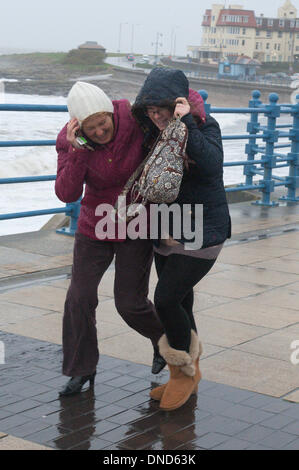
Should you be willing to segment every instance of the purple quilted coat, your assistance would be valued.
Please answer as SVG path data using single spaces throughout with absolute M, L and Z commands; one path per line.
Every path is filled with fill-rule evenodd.
M 56 194 L 62 202 L 73 202 L 79 199 L 83 191 L 86 182 L 78 223 L 78 231 L 92 239 L 97 239 L 94 228 L 101 217 L 95 215 L 95 209 L 99 204 L 104 203 L 114 205 L 125 184 L 145 156 L 142 149 L 143 135 L 137 123 L 131 114 L 130 103 L 126 100 L 113 101 L 114 109 L 114 120 L 115 128 L 113 140 L 105 145 L 98 145 L 95 151 L 85 150 L 75 150 L 66 140 L 66 126 L 62 129 L 57 138 L 56 149 L 58 154 L 57 177 L 55 187 Z M 116 229 L 116 238 L 109 241 L 120 241 L 123 239 L 117 237 Z

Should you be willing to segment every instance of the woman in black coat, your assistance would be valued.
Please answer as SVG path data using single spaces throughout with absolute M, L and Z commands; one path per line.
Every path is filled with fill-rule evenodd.
M 201 354 L 201 344 L 198 339 L 196 326 L 193 314 L 193 287 L 210 271 L 218 256 L 225 240 L 231 236 L 231 222 L 223 182 L 223 153 L 221 131 L 216 120 L 204 112 L 202 99 L 198 93 L 190 89 L 186 76 L 179 70 L 155 68 L 150 73 L 137 97 L 132 109 L 133 114 L 145 133 L 144 146 L 150 149 L 161 132 L 172 118 L 179 116 L 188 129 L 188 138 L 186 150 L 188 160 L 176 202 L 182 210 L 185 204 L 189 204 L 191 227 L 194 236 L 191 240 L 184 237 L 184 232 L 177 238 L 174 231 L 177 221 L 170 220 L 168 235 L 161 235 L 159 240 L 155 241 L 155 262 L 158 275 L 158 282 L 155 292 L 155 307 L 166 332 L 158 342 L 160 353 L 167 363 L 170 371 L 170 379 L 168 383 L 152 390 L 150 394 L 153 399 L 160 400 L 160 409 L 173 410 L 183 405 L 189 398 L 192 393 L 196 393 L 201 376 L 199 368 L 199 358 Z M 203 214 L 202 234 L 197 233 L 199 225 L 199 214 Z M 199 247 L 195 244 L 200 235 L 202 242 Z M 195 249 L 190 249 L 192 242 Z M 201 207 L 201 211 L 196 210 Z

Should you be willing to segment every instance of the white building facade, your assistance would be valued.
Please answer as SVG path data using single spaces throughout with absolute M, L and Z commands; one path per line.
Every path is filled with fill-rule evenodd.
M 290 0 L 286 0 L 284 4 L 279 8 L 276 18 L 267 18 L 262 15 L 258 17 L 253 10 L 245 10 L 242 5 L 230 5 L 226 9 L 224 5 L 218 4 L 214 4 L 211 9 L 206 10 L 202 23 L 202 40 L 200 46 L 188 46 L 188 51 L 194 58 L 198 59 L 202 62 L 217 62 L 225 57 L 233 55 L 244 55 L 262 62 L 293 62 L 299 59 L 299 18 L 297 18 L 297 10 L 293 5 Z

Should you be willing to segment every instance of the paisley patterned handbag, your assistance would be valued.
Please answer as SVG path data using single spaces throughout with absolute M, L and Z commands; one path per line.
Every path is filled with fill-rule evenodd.
M 148 202 L 157 203 L 170 203 L 174 201 L 178 195 L 183 174 L 185 153 L 188 133 L 185 125 L 179 118 L 171 121 L 167 127 L 163 131 L 160 138 L 148 158 L 142 173 L 138 181 L 136 181 L 132 189 L 132 201 L 137 200 L 141 195 L 143 205 Z
M 131 203 L 127 208 L 127 216 L 129 219 L 138 215 L 141 209 L 147 202 L 158 203 L 172 203 L 178 196 L 183 175 L 184 163 L 187 162 L 186 147 L 188 135 L 188 131 L 186 125 L 178 118 L 172 120 L 160 135 L 156 143 L 147 157 L 137 169 L 128 181 L 123 190 L 120 196 L 125 196 L 131 188 Z M 134 180 L 142 173 L 137 181 Z

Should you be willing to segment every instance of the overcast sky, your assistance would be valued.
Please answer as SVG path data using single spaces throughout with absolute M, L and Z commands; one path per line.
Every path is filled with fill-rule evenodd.
M 37 0 L 0 0 L 0 50 L 9 48 L 27 49 L 39 51 L 49 50 L 54 51 L 67 51 L 88 40 L 96 41 L 105 47 L 107 51 L 116 52 L 119 48 L 119 39 L 121 52 L 131 52 L 132 40 L 132 25 L 134 25 L 133 48 L 135 53 L 154 54 L 157 37 L 157 33 L 163 34 L 158 41 L 164 45 L 159 46 L 159 53 L 170 54 L 174 36 L 177 55 L 187 55 L 187 45 L 199 45 L 201 36 L 201 22 L 205 9 L 210 8 L 212 3 L 225 4 L 225 1 L 179 0 L 51 0 L 47 1 Z M 255 11 L 258 15 L 262 13 L 266 16 L 277 17 L 277 8 L 283 4 L 285 0 L 238 0 L 226 1 L 226 5 L 233 4 L 238 4 Z M 293 4 L 298 10 L 299 17 L 299 0 L 293 0 Z M 122 24 L 120 37 L 120 24 Z

